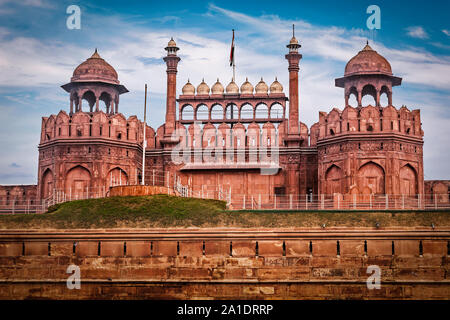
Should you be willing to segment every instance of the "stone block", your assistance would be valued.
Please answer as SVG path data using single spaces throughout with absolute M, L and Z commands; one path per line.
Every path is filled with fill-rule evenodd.
M 309 241 L 305 240 L 287 240 L 285 241 L 286 251 L 286 255 L 287 257 L 292 256 L 309 256 L 310 254 L 309 245 Z
M 163 241 L 157 240 L 159 241 L 153 241 L 153 256 L 177 256 L 177 241 Z
M 126 256 L 133 257 L 149 257 L 151 254 L 151 245 L 150 241 L 127 241 L 126 244 Z
M 390 240 L 367 240 L 367 252 L 368 256 L 391 256 L 392 254 L 392 241 Z
M 337 256 L 337 241 L 333 240 L 313 240 L 312 243 L 313 248 L 312 252 L 313 256 Z
M 72 256 L 73 252 L 73 242 L 52 242 L 51 245 L 51 256 Z
M 232 256 L 235 257 L 248 257 L 255 256 L 256 254 L 256 241 L 233 241 L 232 244 Z
M 101 246 L 100 255 L 103 257 L 115 257 L 124 256 L 124 242 L 118 241 L 103 241 L 101 242 Z
M 48 242 L 25 242 L 25 255 L 43 255 L 48 256 L 49 250 L 48 246 Z
M 339 241 L 340 247 L 340 256 L 344 257 L 349 256 L 362 256 L 365 254 L 364 249 L 364 241 L 358 240 L 341 240 Z
M 179 244 L 179 255 L 181 256 L 192 257 L 196 257 L 203 256 L 203 241 L 180 241 Z
M 278 257 L 282 257 L 283 255 L 283 241 L 279 241 L 265 240 L 263 241 L 258 241 L 258 255 L 264 257 L 272 257 L 270 256 Z
M 81 241 L 76 243 L 76 256 L 80 257 L 93 256 L 98 256 L 98 242 L 96 241 Z
M 424 240 L 422 241 L 423 249 L 423 255 L 424 257 L 433 256 L 441 256 L 443 257 L 447 255 L 447 241 L 435 240 Z
M 23 244 L 20 242 L 14 243 L 16 242 L 11 242 L 13 243 L 0 243 L 0 256 L 21 256 L 22 254 Z
M 216 256 L 229 256 L 230 254 L 230 241 L 223 241 L 207 240 L 205 243 L 205 255 Z
M 396 240 L 394 241 L 395 251 L 395 255 L 398 256 L 419 256 L 419 240 Z

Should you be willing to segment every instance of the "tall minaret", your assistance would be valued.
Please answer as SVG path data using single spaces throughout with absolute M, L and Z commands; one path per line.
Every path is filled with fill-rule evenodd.
M 176 44 L 172 37 L 168 44 L 168 45 L 165 49 L 167 52 L 167 56 L 163 58 L 166 63 L 167 67 L 167 89 L 166 112 L 165 125 L 164 140 L 170 140 L 170 138 L 175 129 L 176 115 L 176 81 L 177 67 L 178 63 L 181 59 L 177 56 L 177 52 L 179 49 Z
M 289 72 L 289 121 L 288 140 L 299 140 L 300 136 L 299 123 L 299 97 L 298 82 L 299 62 L 302 57 L 302 55 L 298 53 L 298 49 L 301 47 L 295 37 L 294 24 L 293 27 L 293 35 L 290 42 L 287 46 L 289 49 L 289 53 L 284 56 L 288 60 L 289 66 L 288 68 Z M 298 136 L 298 139 L 295 138 Z

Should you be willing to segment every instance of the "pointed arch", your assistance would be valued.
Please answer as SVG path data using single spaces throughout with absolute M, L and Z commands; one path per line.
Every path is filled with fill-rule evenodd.
M 338 193 L 343 193 L 343 183 L 344 173 L 342 169 L 338 166 L 334 164 L 333 164 L 326 170 L 325 177 L 325 193 L 329 195 L 331 194 Z
M 68 170 L 65 176 L 65 194 L 69 195 L 70 199 L 81 199 L 86 198 L 87 195 L 91 186 L 91 174 L 88 169 L 81 165 L 77 165 Z
M 109 171 L 107 176 L 106 179 L 106 185 L 108 189 L 113 186 L 124 185 L 128 185 L 128 175 L 125 170 L 118 166 L 116 166 Z
M 375 106 L 377 105 L 377 94 L 376 90 L 374 86 L 370 84 L 366 84 L 363 88 L 361 94 L 361 99 L 362 106 L 370 105 Z M 368 99 L 364 97 L 369 96 L 373 98 L 373 100 L 369 98 L 370 99 Z
M 400 178 L 400 193 L 403 194 L 411 196 L 416 195 L 418 192 L 418 188 L 417 173 L 413 166 L 409 165 L 411 164 L 405 164 L 400 170 L 399 176 Z
M 41 199 L 46 199 L 52 195 L 53 194 L 54 182 L 54 176 L 52 171 L 48 167 L 44 172 L 41 179 Z
M 385 172 L 382 166 L 372 161 L 369 161 L 361 166 L 358 171 L 358 175 L 357 179 L 358 181 L 357 185 L 359 186 L 359 190 L 366 190 L 370 189 L 371 193 L 376 194 L 385 194 Z

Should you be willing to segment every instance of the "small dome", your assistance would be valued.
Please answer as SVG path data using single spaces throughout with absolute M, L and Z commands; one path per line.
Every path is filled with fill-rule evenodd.
M 390 63 L 382 56 L 370 47 L 367 42 L 366 46 L 357 54 L 357 55 L 350 59 L 345 68 L 345 76 L 348 76 L 358 74 L 381 74 L 392 75 L 392 71 Z
M 195 88 L 190 82 L 188 78 L 188 82 L 183 86 L 182 91 L 183 95 L 194 95 L 195 93 Z
M 80 82 L 87 81 L 89 82 L 96 81 L 117 84 L 119 84 L 118 77 L 117 73 L 114 68 L 103 59 L 101 58 L 96 49 L 92 56 L 82 63 L 74 70 L 73 75 L 71 79 L 72 82 Z
M 262 77 L 260 81 L 255 87 L 255 92 L 258 94 L 267 94 L 269 89 L 267 85 L 263 80 L 263 78 Z
M 226 93 L 229 94 L 238 94 L 239 92 L 239 88 L 236 83 L 232 80 L 227 86 L 226 89 Z
M 204 82 L 204 79 L 202 79 L 202 82 L 198 85 L 197 90 L 197 94 L 200 95 L 209 95 L 210 91 L 210 89 L 208 85 Z
M 220 95 L 224 93 L 224 89 L 223 85 L 219 82 L 219 79 L 217 79 L 217 82 L 212 86 L 211 90 L 212 94 L 216 94 Z
M 176 43 L 173 39 L 172 37 L 170 41 L 169 41 L 167 46 L 170 47 L 176 47 Z
M 253 89 L 254 89 L 252 84 L 248 81 L 248 78 L 246 78 L 246 80 L 241 86 L 240 91 L 241 89 L 241 94 L 253 94 Z
M 293 36 L 291 39 L 289 44 L 292 45 L 293 44 L 297 44 L 298 46 L 298 40 Z
M 283 87 L 277 80 L 277 78 L 275 78 L 275 81 L 271 84 L 270 89 L 270 93 L 283 93 Z

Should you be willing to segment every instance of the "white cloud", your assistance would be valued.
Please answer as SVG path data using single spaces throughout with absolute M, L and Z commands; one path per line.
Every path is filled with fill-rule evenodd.
M 427 33 L 422 26 L 411 26 L 407 28 L 406 29 L 407 33 L 410 37 L 422 39 L 426 39 L 429 37 Z
M 441 31 L 448 36 L 450 36 L 450 30 L 444 29 Z

